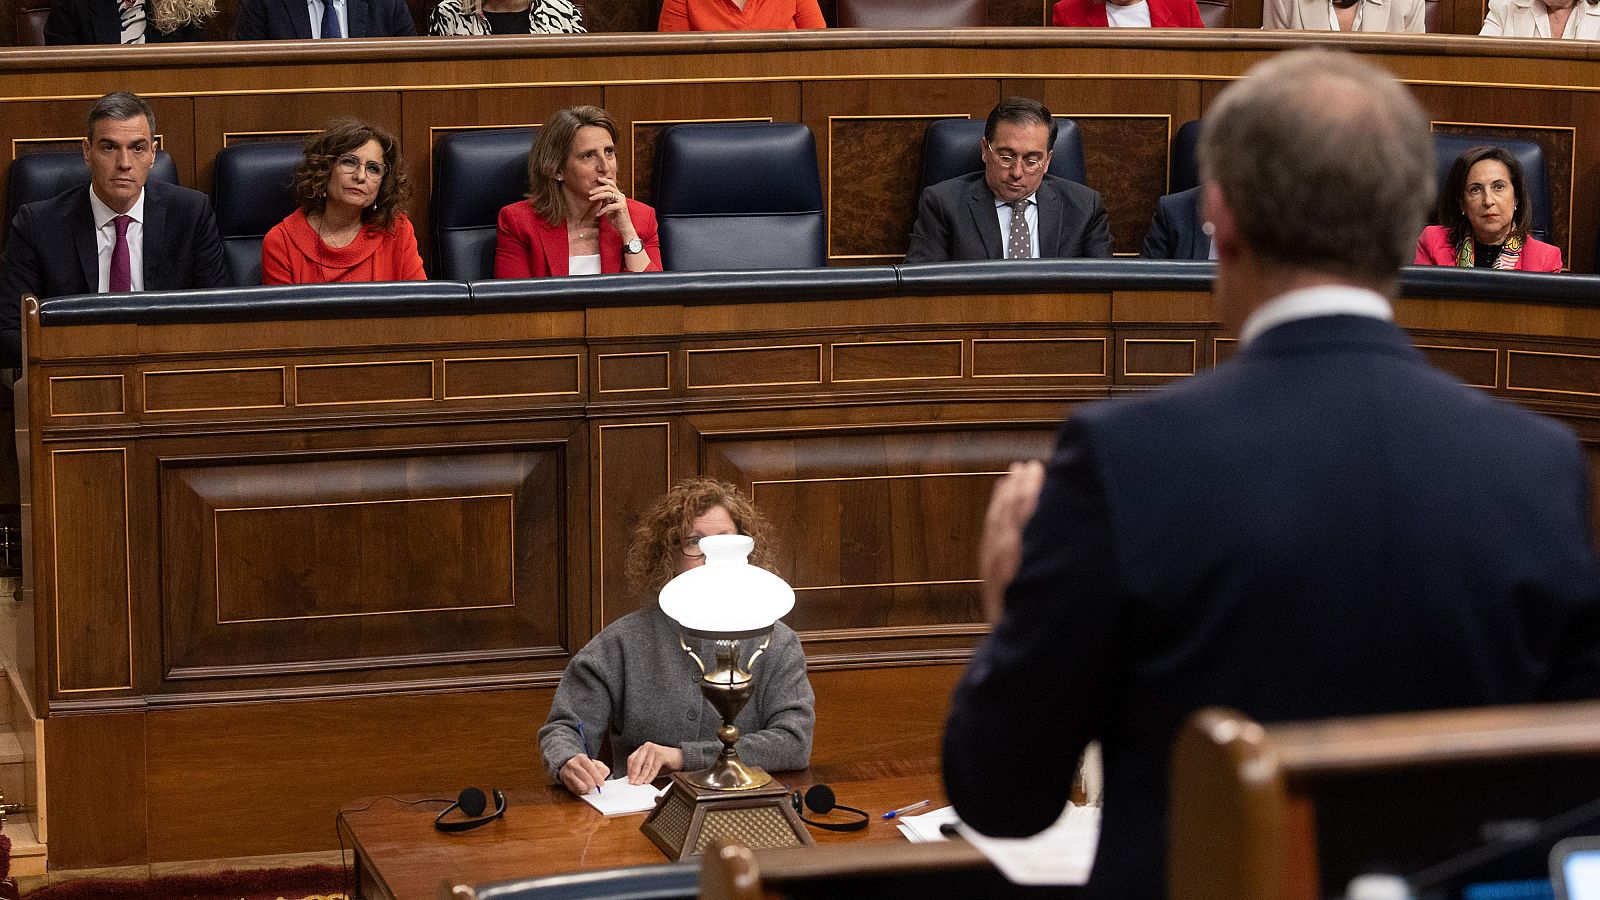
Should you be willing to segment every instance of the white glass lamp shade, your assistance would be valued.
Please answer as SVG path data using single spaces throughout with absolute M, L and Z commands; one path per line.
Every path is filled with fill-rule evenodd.
M 703 637 L 731 639 L 763 633 L 793 608 L 795 597 L 793 589 L 775 574 L 749 564 L 747 559 L 754 547 L 754 539 L 743 535 L 718 535 L 701 538 L 699 548 L 705 553 L 705 564 L 675 576 L 659 593 L 659 604 L 663 612 L 685 630 Z

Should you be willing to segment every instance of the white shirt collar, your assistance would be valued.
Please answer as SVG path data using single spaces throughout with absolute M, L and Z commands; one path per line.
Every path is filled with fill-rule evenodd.
M 1274 327 L 1296 320 L 1333 315 L 1359 315 L 1392 322 L 1393 312 L 1390 303 L 1381 295 L 1368 289 L 1345 285 L 1326 285 L 1295 290 L 1278 296 L 1264 304 L 1250 314 L 1240 332 L 1240 345 L 1247 345 L 1258 336 Z
M 118 214 L 108 206 L 100 199 L 91 186 L 89 192 L 89 197 L 94 224 L 97 230 L 106 227 Z M 145 189 L 141 188 L 140 192 L 135 202 L 127 213 L 134 221 L 143 224 L 143 211 L 145 200 Z
M 995 207 L 998 209 L 1011 206 L 1011 201 L 1004 200 L 996 196 L 995 198 Z M 1035 192 L 1022 199 L 1030 205 L 1037 205 L 1036 197 L 1038 192 Z

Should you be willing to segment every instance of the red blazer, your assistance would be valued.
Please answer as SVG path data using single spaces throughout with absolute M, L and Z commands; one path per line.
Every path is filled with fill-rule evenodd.
M 1432 225 L 1424 229 L 1417 242 L 1414 265 L 1455 266 L 1455 248 L 1450 242 L 1448 229 L 1441 225 Z M 1537 272 L 1560 272 L 1562 268 L 1561 250 L 1553 245 L 1528 237 L 1518 260 L 1517 270 Z
M 1101 0 L 1059 0 L 1053 7 L 1051 24 L 1055 26 L 1080 27 L 1108 27 L 1108 22 L 1105 3 Z M 1195 0 L 1148 0 L 1152 28 L 1204 28 Z
M 569 275 L 569 252 L 566 223 L 551 224 L 540 217 L 528 201 L 522 200 L 502 208 L 499 214 L 494 273 L 495 278 L 519 278 Z M 630 218 L 650 260 L 646 271 L 662 271 L 656 219 L 652 207 L 629 198 L 628 205 Z M 598 238 L 602 274 L 622 273 L 622 238 L 608 219 L 602 218 Z

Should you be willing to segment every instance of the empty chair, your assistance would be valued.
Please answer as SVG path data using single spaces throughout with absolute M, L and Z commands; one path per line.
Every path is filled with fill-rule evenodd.
M 1205 28 L 1226 28 L 1231 27 L 1232 0 L 1198 0 L 1197 5 L 1200 16 Z
M 813 136 L 806 126 L 793 123 L 680 124 L 665 130 L 658 139 L 655 167 L 656 207 L 665 270 L 692 270 L 820 267 L 826 265 L 826 238 L 821 186 Z
M 498 214 L 502 208 L 522 198 L 528 189 L 527 159 L 536 128 L 523 127 L 466 131 L 450 134 L 438 141 L 434 151 L 433 217 L 437 271 L 442 279 L 464 281 L 493 278 Z
M 54 4 L 53 0 L 19 0 L 15 7 L 15 22 L 16 44 L 20 46 L 42 46 L 46 43 L 44 33 L 46 23 Z
M 1169 175 L 1169 193 L 1177 193 L 1198 186 L 1200 182 L 1197 157 L 1197 149 L 1201 124 L 1201 120 L 1190 120 L 1179 127 L 1172 141 L 1170 170 Z
M 919 190 L 937 183 L 983 170 L 980 142 L 984 134 L 985 122 L 981 120 L 945 119 L 930 124 L 924 134 Z M 1082 184 L 1086 184 L 1086 171 L 1079 129 L 1073 120 L 1057 117 L 1057 132 L 1047 173 Z
M 263 237 L 275 226 L 298 208 L 292 185 L 294 173 L 303 156 L 302 144 L 291 140 L 232 145 L 220 151 L 215 160 L 214 206 L 226 264 L 235 285 L 244 286 L 261 285 L 261 258 Z
M 980 27 L 987 24 L 987 0 L 837 0 L 837 26 L 851 28 Z
M 1436 186 L 1442 187 L 1447 179 L 1451 166 L 1463 151 L 1480 146 L 1494 146 L 1504 148 L 1520 163 L 1524 171 L 1525 202 L 1532 202 L 1530 236 L 1549 243 L 1552 229 L 1552 216 L 1549 183 L 1543 147 L 1532 141 L 1433 132 L 1433 140 L 1436 156 Z
M 13 161 L 8 178 L 6 221 L 7 227 L 15 217 L 17 210 L 24 204 L 53 197 L 69 189 L 90 182 L 89 171 L 80 150 L 30 153 L 19 156 Z M 164 151 L 158 151 L 148 179 L 175 184 L 181 184 L 173 158 Z

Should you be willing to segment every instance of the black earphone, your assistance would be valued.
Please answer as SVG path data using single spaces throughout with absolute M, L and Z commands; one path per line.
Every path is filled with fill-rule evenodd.
M 492 813 L 485 815 L 487 800 L 482 790 L 475 787 L 468 787 L 461 791 L 456 801 L 439 813 L 434 824 L 437 829 L 444 832 L 463 832 L 482 826 L 503 816 L 508 806 L 504 793 L 498 789 L 493 789 L 492 793 L 495 801 L 495 808 Z M 458 808 L 466 818 L 448 822 L 444 820 L 446 815 Z
M 846 832 L 864 829 L 868 824 L 869 816 L 864 810 L 837 804 L 834 791 L 828 785 L 816 784 L 805 791 L 803 797 L 801 791 L 795 790 L 791 797 L 791 803 L 803 822 L 817 828 L 834 831 Z M 860 820 L 836 823 L 815 821 L 804 817 L 807 810 L 819 814 L 826 814 L 835 810 L 859 814 Z

